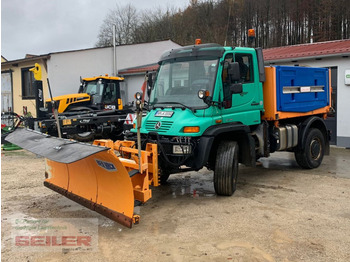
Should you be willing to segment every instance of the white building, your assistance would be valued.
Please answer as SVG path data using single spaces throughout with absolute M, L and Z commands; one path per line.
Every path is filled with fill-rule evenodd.
M 32 73 L 28 70 L 34 67 L 35 63 L 39 63 L 42 69 L 43 79 L 44 99 L 48 99 L 49 95 L 46 78 L 49 78 L 53 96 L 68 94 L 77 93 L 80 83 L 80 78 L 92 77 L 106 74 L 110 75 L 122 68 L 134 67 L 157 62 L 163 52 L 181 46 L 169 40 L 131 45 L 121 45 L 116 47 L 116 68 L 114 68 L 114 47 L 94 48 L 61 52 L 54 52 L 42 55 L 27 55 L 26 58 L 9 61 L 2 57 L 1 65 L 2 87 L 2 112 L 13 111 L 21 115 L 29 113 L 33 116 L 36 116 L 34 91 L 32 83 L 34 79 Z M 127 86 L 126 92 L 127 100 L 123 102 L 130 102 L 134 100 L 133 96 L 135 92 L 140 90 L 143 82 L 143 78 L 138 78 L 124 84 Z
M 114 75 L 113 72 L 113 47 L 106 47 L 104 48 L 96 48 L 63 52 L 51 53 L 47 63 L 48 75 L 54 96 L 67 94 L 77 92 L 80 84 L 80 76 L 83 78 L 108 74 L 109 75 Z M 146 43 L 129 45 L 121 45 L 116 47 L 116 72 L 123 68 L 135 67 L 152 63 L 156 63 L 162 54 L 167 50 L 180 47 L 181 46 L 169 40 L 163 41 Z M 133 100 L 134 93 L 140 90 L 144 79 L 142 78 L 129 82 L 126 81 L 127 89 L 127 97 L 129 102 Z

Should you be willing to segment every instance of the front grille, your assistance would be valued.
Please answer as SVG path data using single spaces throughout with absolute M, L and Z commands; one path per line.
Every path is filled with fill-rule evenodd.
M 147 121 L 145 125 L 145 127 L 147 131 L 151 131 L 164 132 L 169 131 L 173 123 L 172 121 L 151 121 Z M 159 129 L 157 129 L 155 127 L 158 122 L 162 123 Z

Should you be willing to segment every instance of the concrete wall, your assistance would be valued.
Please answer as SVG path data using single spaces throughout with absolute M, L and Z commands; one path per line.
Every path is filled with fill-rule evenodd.
M 84 78 L 89 77 L 108 74 L 113 76 L 113 47 L 106 48 L 97 48 L 68 52 L 52 53 L 48 63 L 48 74 L 53 92 L 54 96 L 78 92 L 77 91 L 80 83 L 80 76 Z M 169 40 L 163 41 L 148 43 L 131 45 L 117 46 L 116 50 L 117 62 L 117 70 L 125 68 L 140 66 L 157 62 L 163 52 L 170 49 L 179 47 L 179 45 Z M 137 89 L 142 83 L 133 80 L 127 84 L 129 88 Z
M 350 147 L 350 119 L 349 115 L 350 109 L 350 86 L 345 85 L 345 70 L 350 68 L 350 57 L 327 57 L 320 60 L 312 59 L 299 60 L 296 62 L 287 61 L 281 62 L 275 62 L 274 65 L 294 65 L 314 67 L 337 67 L 337 114 L 337 146 L 346 147 Z
M 52 89 L 53 96 L 63 95 L 78 92 L 80 82 L 80 78 L 90 77 L 107 74 L 112 75 L 113 53 L 112 48 L 100 48 L 96 49 L 80 50 L 71 52 L 53 53 L 48 61 L 48 76 L 50 81 L 50 85 Z
M 144 75 L 130 75 L 132 76 L 127 76 L 125 77 L 126 93 L 127 101 L 130 102 L 131 102 L 135 100 L 134 96 L 136 92 L 141 92 L 141 88 L 144 81 Z

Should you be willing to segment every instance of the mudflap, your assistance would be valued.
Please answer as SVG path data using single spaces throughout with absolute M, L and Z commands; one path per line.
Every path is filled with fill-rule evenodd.
M 131 228 L 135 219 L 133 214 L 134 208 L 134 195 L 132 182 L 127 171 L 118 158 L 108 151 L 103 151 L 70 164 L 61 163 L 47 159 L 46 162 L 46 178 L 44 185 L 49 188 L 84 206 L 101 214 L 127 227 Z

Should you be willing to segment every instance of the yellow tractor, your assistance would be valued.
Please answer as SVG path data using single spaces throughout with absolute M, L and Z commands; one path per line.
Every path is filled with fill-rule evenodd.
M 98 110 L 109 109 L 117 109 L 122 110 L 123 108 L 121 96 L 120 83 L 125 79 L 122 77 L 104 75 L 106 76 L 100 76 L 82 79 L 80 87 L 78 93 L 59 96 L 53 98 L 58 105 L 58 113 L 84 111 Z M 46 105 L 50 112 L 51 104 L 51 99 L 46 100 Z
M 37 118 L 30 119 L 26 122 L 28 127 L 32 129 L 36 128 L 40 132 L 55 136 L 62 136 L 74 139 L 83 142 L 91 141 L 98 135 L 103 138 L 112 136 L 117 137 L 122 135 L 125 128 L 123 119 L 126 119 L 128 114 L 134 113 L 130 106 L 123 106 L 123 100 L 125 92 L 121 83 L 125 80 L 123 77 L 107 75 L 81 79 L 81 84 L 78 93 L 52 97 L 50 85 L 48 81 L 49 92 L 51 99 L 47 99 L 44 106 L 44 101 L 42 89 L 41 68 L 39 64 L 35 64 L 35 67 L 30 70 L 33 71 L 36 80 L 34 83 L 36 102 Z

